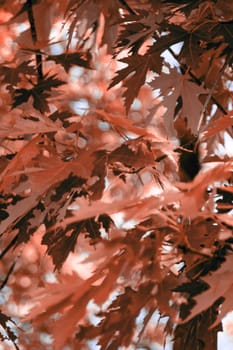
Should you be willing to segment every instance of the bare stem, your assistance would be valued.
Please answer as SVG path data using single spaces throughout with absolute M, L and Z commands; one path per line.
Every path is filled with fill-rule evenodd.
M 205 102 L 203 106 L 203 108 L 200 117 L 197 129 L 197 131 L 198 133 L 201 127 L 206 110 L 209 103 L 211 99 L 215 89 L 220 79 L 221 78 L 228 63 L 228 59 L 225 59 L 225 61 L 221 69 L 220 69 L 218 74 L 213 85 L 210 90 Z
M 227 113 L 227 112 L 223 106 L 217 101 L 213 95 L 210 95 L 210 99 L 212 100 L 215 105 L 216 103 L 216 105 L 221 112 L 226 115 Z M 192 79 L 199 85 L 201 85 L 202 82 L 201 82 L 199 78 L 196 77 L 194 73 L 190 70 L 188 72 Z M 172 49 L 170 47 L 168 50 L 175 59 L 177 60 L 176 56 Z M 187 70 L 185 66 L 183 65 L 181 65 L 185 71 Z
M 212 256 L 211 254 L 205 253 L 201 251 L 191 247 L 187 247 L 188 252 L 189 252 L 193 254 L 201 256 L 207 258 L 211 258 Z
M 37 33 L 35 23 L 34 14 L 33 16 L 32 0 L 27 0 L 27 4 L 28 6 L 27 8 L 28 18 L 30 25 L 32 40 L 35 45 L 38 39 L 37 36 Z M 39 52 L 39 50 L 36 50 L 35 59 L 36 57 L 36 64 L 38 77 L 38 81 L 39 83 L 42 79 L 43 81 L 43 71 L 42 60 L 42 56 Z

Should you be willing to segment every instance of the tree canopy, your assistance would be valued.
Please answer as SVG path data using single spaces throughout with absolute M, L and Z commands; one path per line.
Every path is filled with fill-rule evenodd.
M 162 0 L 1 0 L 0 5 L 0 140 L 0 262 L 1 282 L 0 335 L 5 349 L 55 350 L 92 349 L 110 350 L 137 349 L 155 349 L 155 343 L 162 345 L 172 340 L 174 350 L 217 350 L 217 332 L 221 330 L 221 320 L 232 309 L 233 239 L 233 160 L 233 103 L 232 99 L 233 29 L 233 9 L 231 0 L 166 1 Z

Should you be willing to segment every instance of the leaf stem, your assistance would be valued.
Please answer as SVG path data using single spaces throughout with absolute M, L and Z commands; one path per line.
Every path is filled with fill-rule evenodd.
M 197 129 L 197 131 L 198 133 L 200 129 L 202 124 L 205 112 L 208 105 L 211 99 L 215 89 L 220 79 L 221 78 L 228 63 L 228 58 L 226 58 L 224 63 L 221 69 L 220 69 L 218 74 L 213 85 L 210 90 L 205 102 L 203 106 L 203 108 L 200 117 Z
M 227 113 L 227 112 L 223 106 L 217 101 L 213 95 L 211 95 L 210 98 L 213 102 L 218 108 L 222 113 L 226 115 Z M 202 83 L 198 77 L 197 77 L 189 68 L 188 73 L 195 82 L 199 85 L 203 84 Z M 171 48 L 168 49 L 168 50 L 175 59 L 177 60 L 177 58 L 175 54 Z M 187 71 L 187 67 L 186 69 L 185 65 L 181 65 L 182 66 L 184 71 Z M 180 62 L 178 63 L 180 64 Z
M 192 254 L 198 255 L 206 258 L 212 258 L 212 255 L 207 253 L 205 253 L 201 251 L 189 246 L 190 247 L 186 247 L 187 251 Z

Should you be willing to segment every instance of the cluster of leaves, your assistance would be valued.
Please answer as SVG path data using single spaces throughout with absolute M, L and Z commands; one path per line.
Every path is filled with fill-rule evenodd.
M 6 336 L 17 349 L 46 349 L 51 347 L 38 334 L 51 334 L 53 338 L 53 349 L 60 350 L 67 344 L 72 349 L 87 349 L 89 340 L 94 340 L 104 350 L 131 346 L 140 347 L 156 340 L 156 325 L 151 322 L 155 313 L 159 312 L 164 327 L 162 332 L 173 337 L 174 349 L 216 349 L 220 321 L 233 307 L 231 295 L 233 206 L 232 193 L 233 169 L 232 152 L 226 143 L 232 143 L 233 118 L 232 107 L 233 15 L 230 0 L 209 1 L 117 0 L 58 0 L 1 1 L 0 19 L 6 41 L 1 36 L 3 55 L 0 64 L 0 101 L 1 105 L 0 148 L 0 216 L 2 293 L 7 296 L 6 284 L 12 291 L 0 316 L 0 322 Z M 80 266 L 66 271 L 76 257 L 83 259 L 83 266 L 92 265 L 91 271 L 81 274 Z M 15 319 L 5 315 L 15 316 L 20 325 L 18 339 L 7 322 Z M 24 311 L 12 312 L 12 305 L 31 309 L 26 316 Z M 90 302 L 95 304 L 95 311 L 90 311 Z M 49 280 L 48 273 L 52 274 L 54 280 Z

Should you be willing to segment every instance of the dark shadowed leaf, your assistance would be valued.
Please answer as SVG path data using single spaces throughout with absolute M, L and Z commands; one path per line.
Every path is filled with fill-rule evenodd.
M 72 53 L 66 53 L 58 55 L 49 55 L 46 60 L 51 60 L 56 62 L 57 64 L 61 64 L 64 68 L 67 73 L 71 67 L 74 66 L 79 66 L 85 68 L 92 69 L 92 56 L 90 52 L 76 52 Z

